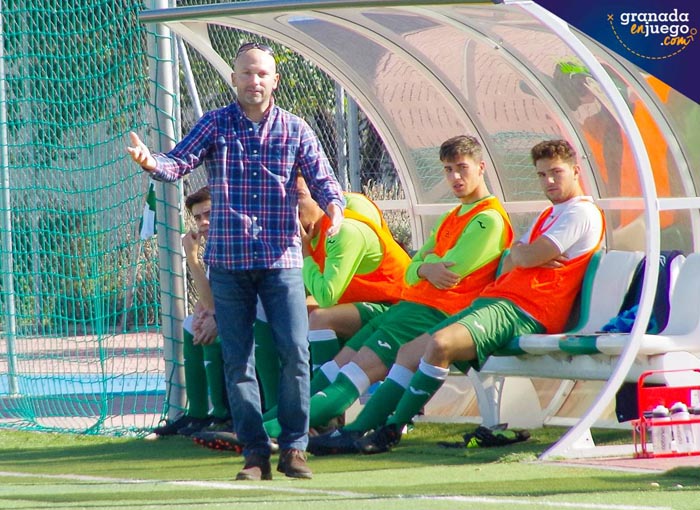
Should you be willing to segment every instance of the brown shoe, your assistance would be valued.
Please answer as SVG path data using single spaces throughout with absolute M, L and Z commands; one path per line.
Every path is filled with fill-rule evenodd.
M 265 457 L 256 454 L 252 454 L 246 457 L 246 461 L 244 467 L 236 476 L 236 480 L 244 480 L 253 481 L 268 480 L 272 479 L 271 467 L 269 457 Z
M 281 452 L 277 468 L 277 471 L 284 473 L 287 477 L 308 479 L 312 478 L 312 472 L 306 463 L 306 456 L 303 451 L 296 449 L 286 449 Z

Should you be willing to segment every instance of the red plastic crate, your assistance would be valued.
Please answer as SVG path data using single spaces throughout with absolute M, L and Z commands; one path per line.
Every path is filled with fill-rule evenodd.
M 632 421 L 635 452 L 635 458 L 642 457 L 646 458 L 655 457 L 670 457 L 694 455 L 700 455 L 700 450 L 677 452 L 654 453 L 648 449 L 648 433 L 656 426 L 671 426 L 675 424 L 689 424 L 700 423 L 700 418 L 692 418 L 688 420 L 672 420 L 663 422 L 663 424 L 655 423 L 651 420 L 644 417 L 644 413 L 650 411 L 658 405 L 662 405 L 669 408 L 676 402 L 683 402 L 690 408 L 692 403 L 700 403 L 700 385 L 676 386 L 648 386 L 647 378 L 664 373 L 679 372 L 695 373 L 700 376 L 700 369 L 680 369 L 678 370 L 665 370 L 647 371 L 641 374 L 638 380 L 637 390 L 639 419 Z

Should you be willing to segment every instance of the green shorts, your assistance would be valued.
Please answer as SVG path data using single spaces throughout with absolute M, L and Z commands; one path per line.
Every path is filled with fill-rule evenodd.
M 345 344 L 357 352 L 363 346 L 367 347 L 377 354 L 388 369 L 393 365 L 400 347 L 421 335 L 446 318 L 447 314 L 435 308 L 420 304 L 407 301 L 402 301 L 390 307 L 385 313 L 374 318 L 366 324 Z
M 363 326 L 370 322 L 374 318 L 384 313 L 391 307 L 391 303 L 362 302 L 352 303 L 357 309 L 359 313 L 361 323 Z
M 431 334 L 449 325 L 457 323 L 465 327 L 471 334 L 477 353 L 477 359 L 466 361 L 457 361 L 452 364 L 462 371 L 466 373 L 470 367 L 479 370 L 489 356 L 509 342 L 513 338 L 521 335 L 542 333 L 546 330 L 540 323 L 524 312 L 512 302 L 505 299 L 477 298 L 468 308 L 450 317 L 430 330 Z

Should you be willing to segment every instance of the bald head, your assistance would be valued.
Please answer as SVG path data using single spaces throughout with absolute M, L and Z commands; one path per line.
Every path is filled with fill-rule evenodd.
M 262 49 L 255 47 L 239 51 L 234 63 L 234 70 L 232 74 L 232 84 L 237 90 L 238 100 L 243 110 L 250 119 L 256 122 L 260 121 L 270 105 L 273 92 L 277 88 L 279 80 L 274 56 Z

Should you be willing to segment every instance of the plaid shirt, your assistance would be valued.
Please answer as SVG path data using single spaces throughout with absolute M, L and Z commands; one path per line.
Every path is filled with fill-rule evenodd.
M 343 207 L 344 200 L 341 188 L 315 134 L 305 121 L 273 104 L 260 124 L 256 125 L 247 118 L 236 102 L 226 107 L 208 112 L 200 119 L 188 135 L 166 154 L 154 154 L 158 166 L 152 175 L 155 179 L 172 182 L 188 174 L 205 162 L 212 199 L 211 220 L 204 260 L 209 266 L 231 270 L 294 268 L 303 267 L 298 223 L 296 181 L 297 168 L 301 171 L 314 198 L 325 211 L 331 201 Z

